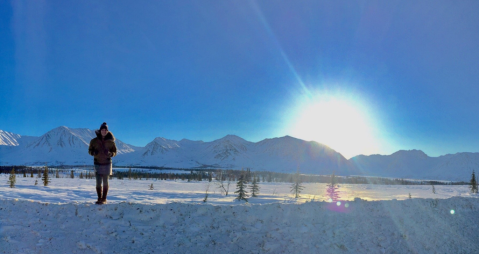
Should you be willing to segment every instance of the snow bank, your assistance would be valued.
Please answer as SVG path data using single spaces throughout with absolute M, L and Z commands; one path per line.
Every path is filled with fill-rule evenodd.
M 2 253 L 437 253 L 479 253 L 479 198 L 454 197 L 447 199 L 411 199 L 400 201 L 366 201 L 358 199 L 341 203 L 311 202 L 300 204 L 217 205 L 176 203 L 160 204 L 140 204 L 124 202 L 101 206 L 74 203 L 60 204 L 39 203 L 22 200 L 0 200 L 0 244 Z

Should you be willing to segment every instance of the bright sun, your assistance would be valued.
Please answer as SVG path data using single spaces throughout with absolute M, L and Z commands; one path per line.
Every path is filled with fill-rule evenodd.
M 361 154 L 368 154 L 372 153 L 378 149 L 377 135 L 378 135 L 369 111 L 361 102 L 348 98 L 343 98 L 336 96 L 317 96 L 316 98 L 303 100 L 291 116 L 289 133 L 293 136 L 301 139 L 319 142 L 326 145 L 339 152 L 347 158 Z

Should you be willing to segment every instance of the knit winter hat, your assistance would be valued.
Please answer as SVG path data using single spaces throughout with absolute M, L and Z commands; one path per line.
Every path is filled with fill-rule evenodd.
M 102 129 L 106 129 L 108 132 L 108 126 L 106 122 L 105 122 L 101 125 L 100 130 L 101 131 Z

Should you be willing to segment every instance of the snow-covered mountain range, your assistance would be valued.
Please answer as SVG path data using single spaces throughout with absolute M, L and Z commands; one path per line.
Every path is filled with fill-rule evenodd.
M 90 140 L 96 136 L 95 131 L 84 128 L 79 128 L 75 129 L 62 126 L 50 131 L 39 137 L 24 136 L 4 131 L 0 131 L 0 144 L 6 144 L 0 147 L 0 165 L 43 165 L 47 163 L 50 165 L 74 165 L 91 164 L 92 158 L 87 152 Z M 139 148 L 129 145 L 117 139 L 118 154 L 126 154 L 134 151 Z
M 350 159 L 363 175 L 390 177 L 412 178 L 419 179 L 442 180 L 469 181 L 473 170 L 479 173 L 479 153 L 470 153 L 466 152 L 453 154 L 449 154 L 437 157 L 431 157 L 427 155 L 422 151 L 418 150 L 401 150 L 389 155 L 369 155 L 371 156 L 359 155 Z
M 438 157 L 429 157 L 424 152 L 416 150 L 406 151 L 399 151 L 390 155 L 360 155 L 347 160 L 339 153 L 325 145 L 312 141 L 306 141 L 288 136 L 263 140 L 259 142 L 250 142 L 234 135 L 228 135 L 220 139 L 209 142 L 195 141 L 184 139 L 177 141 L 160 137 L 156 138 L 144 147 L 139 147 L 127 144 L 116 138 L 118 154 L 113 161 L 115 165 L 128 166 L 159 166 L 175 168 L 223 168 L 234 169 L 249 168 L 253 170 L 262 170 L 291 173 L 299 169 L 301 173 L 312 174 L 331 174 L 334 170 L 337 175 L 363 175 L 423 179 L 452 180 L 462 180 L 467 181 L 473 169 L 479 170 L 479 153 L 465 153 L 451 154 Z M 62 126 L 50 131 L 39 137 L 24 136 L 0 130 L 0 165 L 43 165 L 47 163 L 51 165 L 92 165 L 93 159 L 87 152 L 90 140 L 96 136 L 93 130 L 82 128 L 70 128 Z

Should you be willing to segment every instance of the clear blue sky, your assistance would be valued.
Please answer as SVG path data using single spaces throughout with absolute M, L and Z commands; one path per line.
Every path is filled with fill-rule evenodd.
M 210 141 L 233 133 L 250 141 L 287 135 L 297 136 L 305 132 L 293 127 L 302 111 L 301 102 L 311 105 L 325 96 L 357 105 L 373 124 L 375 142 L 382 143 L 373 150 L 362 151 L 356 140 L 354 153 L 374 153 L 389 154 L 400 149 L 420 149 L 432 156 L 460 152 L 479 152 L 479 1 L 273 1 L 145 1 L 140 4 L 132 1 L 0 1 L 0 129 L 24 135 L 41 135 L 58 126 L 97 128 L 105 120 L 115 135 L 127 143 L 143 146 L 156 137 Z M 339 148 L 314 135 L 309 139 L 324 143 L 342 152 Z M 338 111 L 337 116 L 352 119 L 349 115 Z M 322 118 L 317 120 L 323 126 L 329 123 Z M 354 127 L 354 123 L 339 124 Z

